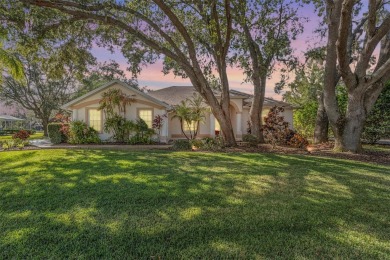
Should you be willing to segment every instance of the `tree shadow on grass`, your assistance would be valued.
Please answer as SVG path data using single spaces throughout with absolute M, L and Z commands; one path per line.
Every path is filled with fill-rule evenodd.
M 390 179 L 386 168 L 337 160 L 300 156 L 286 156 L 270 154 L 239 154 L 205 153 L 102 151 L 96 150 L 67 150 L 51 154 L 45 151 L 40 164 L 30 158 L 37 154 L 24 153 L 26 159 L 0 165 L 0 216 L 1 220 L 0 253 L 1 257 L 76 258 L 147 258 L 151 257 L 176 258 L 254 258 L 258 257 L 275 258 L 385 258 L 390 255 L 389 244 L 389 232 Z

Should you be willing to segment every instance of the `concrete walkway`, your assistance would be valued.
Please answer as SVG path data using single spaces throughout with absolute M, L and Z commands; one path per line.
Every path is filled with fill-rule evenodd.
M 382 139 L 378 141 L 378 144 L 389 145 L 390 145 L 390 139 Z
M 54 145 L 44 148 L 55 149 L 98 149 L 119 150 L 157 150 L 155 149 L 164 150 L 168 149 L 173 145 L 123 145 L 107 144 L 105 145 L 99 144 L 93 145 L 95 144 L 76 145 L 62 144 L 57 144 L 59 145 Z
M 35 139 L 37 140 L 32 140 L 31 139 L 30 144 L 36 147 L 46 149 L 98 149 L 121 150 L 147 150 L 162 149 L 164 150 L 169 148 L 173 145 L 123 145 L 117 144 L 119 145 L 111 144 L 89 144 L 81 145 L 59 144 L 52 144 L 49 139 Z

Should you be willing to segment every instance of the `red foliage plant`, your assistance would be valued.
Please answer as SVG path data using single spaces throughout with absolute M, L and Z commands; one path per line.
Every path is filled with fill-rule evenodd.
M 288 126 L 288 122 L 284 122 L 284 117 L 278 114 L 284 111 L 283 107 L 274 106 L 270 110 L 268 114 L 264 118 L 264 124 L 262 128 L 265 141 L 269 143 L 274 147 L 277 145 L 284 145 L 288 143 L 286 139 L 288 135 L 289 136 L 291 131 Z
M 153 120 L 152 124 L 152 128 L 158 131 L 158 136 L 162 135 L 161 134 L 161 130 L 163 126 L 165 118 L 167 118 L 167 115 L 165 114 L 161 115 L 156 115 Z
M 30 137 L 30 133 L 29 135 L 28 131 L 24 130 L 21 130 L 19 131 L 12 136 L 13 139 L 17 139 L 26 140 Z
M 270 143 L 274 147 L 277 145 L 287 145 L 292 146 L 298 148 L 304 148 L 308 145 L 308 141 L 301 135 L 295 132 L 289 128 L 289 123 L 284 121 L 284 117 L 278 114 L 283 112 L 285 108 L 276 106 L 271 108 L 268 114 L 264 119 L 265 123 L 262 128 L 264 137 L 266 142 Z
M 71 118 L 69 114 L 67 113 L 57 113 L 50 121 L 54 123 L 60 123 L 61 125 L 60 131 L 65 137 L 66 140 L 69 136 L 69 123 L 71 122 Z

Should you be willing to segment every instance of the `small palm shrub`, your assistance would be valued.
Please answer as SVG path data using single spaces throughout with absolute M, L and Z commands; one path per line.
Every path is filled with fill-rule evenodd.
M 141 119 L 137 119 L 135 124 L 134 125 L 134 134 L 130 139 L 130 144 L 148 144 L 152 143 L 152 136 L 155 135 L 155 131 L 152 129 L 148 128 L 148 126 L 144 120 L 140 118 Z
M 127 142 L 129 139 L 130 134 L 135 128 L 135 124 L 130 120 L 128 120 L 121 116 L 117 114 L 115 114 L 106 119 L 104 126 L 104 128 L 105 132 L 109 132 L 113 133 L 113 137 L 112 138 L 117 142 Z

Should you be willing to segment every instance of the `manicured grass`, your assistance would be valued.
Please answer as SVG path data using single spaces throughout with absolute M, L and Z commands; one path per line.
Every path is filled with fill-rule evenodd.
M 370 145 L 367 144 L 363 145 L 363 147 L 364 150 L 373 151 L 381 152 L 390 153 L 390 145 L 378 145 L 380 144 Z
M 71 258 L 104 259 L 110 258 L 125 259 L 189 259 L 194 258 L 223 259 L 232 258 L 251 259 L 255 258 L 342 259 L 390 259 L 390 167 L 325 158 L 268 154 L 233 154 L 156 151 L 60 150 L 37 150 L 31 151 L 0 152 L 0 258 L 28 258 L 47 259 Z
M 31 134 L 29 138 L 30 140 L 39 139 L 43 139 L 44 137 L 43 132 L 36 132 L 36 133 L 32 135 Z M 12 135 L 7 135 L 3 136 L 0 136 L 0 141 L 10 140 L 12 139 Z

